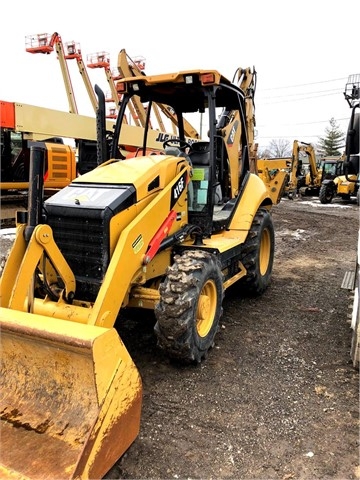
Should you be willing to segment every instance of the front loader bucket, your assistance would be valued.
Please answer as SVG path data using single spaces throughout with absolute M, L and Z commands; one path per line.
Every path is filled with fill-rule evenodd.
M 101 479 L 133 442 L 139 433 L 142 396 L 141 380 L 138 371 L 115 329 L 81 324 L 8 309 L 0 308 L 1 335 L 0 408 L 1 421 L 0 478 L 27 479 Z

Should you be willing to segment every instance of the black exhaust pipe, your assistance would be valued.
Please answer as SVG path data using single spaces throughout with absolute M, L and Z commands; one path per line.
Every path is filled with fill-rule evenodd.
M 97 140 L 97 165 L 100 165 L 105 162 L 108 158 L 107 146 L 106 135 L 106 116 L 105 101 L 105 97 L 104 93 L 98 85 L 95 85 L 95 92 L 98 97 L 98 108 L 96 114 Z
M 36 226 L 40 223 L 44 198 L 44 178 L 45 170 L 46 148 L 43 146 L 35 145 L 30 147 L 30 162 L 29 179 L 28 202 L 27 226 L 24 233 L 26 242 L 28 243 Z

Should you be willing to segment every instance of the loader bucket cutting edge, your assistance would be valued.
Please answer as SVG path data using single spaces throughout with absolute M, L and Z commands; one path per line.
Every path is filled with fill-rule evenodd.
M 0 307 L 1 344 L 0 397 L 1 431 L 0 478 L 19 479 L 63 479 L 84 478 L 100 479 L 113 466 L 139 434 L 142 397 L 141 379 L 138 371 L 115 329 L 108 329 L 96 326 L 76 324 L 72 322 L 6 309 Z

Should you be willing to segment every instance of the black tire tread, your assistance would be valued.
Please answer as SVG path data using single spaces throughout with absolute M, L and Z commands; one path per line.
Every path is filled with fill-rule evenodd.
M 175 255 L 173 264 L 168 267 L 166 278 L 160 286 L 160 300 L 155 309 L 155 314 L 157 321 L 154 329 L 157 337 L 158 345 L 170 358 L 175 359 L 183 363 L 200 363 L 202 359 L 207 357 L 208 350 L 214 345 L 214 338 L 218 329 L 218 324 L 223 311 L 222 306 L 223 294 L 222 276 L 219 263 L 216 257 L 208 252 L 200 250 L 187 250 L 181 255 Z M 217 312 L 210 332 L 203 345 L 199 345 L 194 332 L 195 314 L 199 297 L 204 281 L 208 276 L 213 277 L 217 285 L 219 296 Z
M 334 196 L 332 187 L 329 186 L 325 184 L 326 185 L 321 185 L 319 193 L 319 199 L 322 204 L 330 204 Z
M 243 251 L 242 262 L 247 271 L 247 275 L 242 280 L 240 284 L 242 291 L 248 295 L 253 296 L 260 296 L 266 289 L 270 282 L 274 257 L 275 241 L 274 229 L 271 214 L 266 208 L 260 208 L 256 214 L 246 240 L 243 247 Z M 265 275 L 261 275 L 259 269 L 259 252 L 262 232 L 264 228 L 268 228 L 271 236 L 271 254 L 267 271 Z

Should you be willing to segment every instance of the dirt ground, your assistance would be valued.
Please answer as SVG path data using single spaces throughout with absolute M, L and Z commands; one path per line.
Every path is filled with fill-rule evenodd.
M 224 311 L 215 347 L 203 363 L 195 367 L 181 367 L 172 363 L 158 351 L 153 333 L 154 319 L 142 311 L 137 318 L 128 319 L 123 315 L 119 331 L 142 376 L 143 384 L 143 405 L 141 430 L 137 439 L 110 473 L 107 478 L 136 479 L 350 479 L 360 478 L 359 447 L 359 372 L 354 369 L 350 357 L 351 335 L 350 320 L 352 301 L 351 292 L 341 288 L 344 273 L 355 267 L 359 211 L 357 205 L 335 201 L 330 205 L 321 205 L 317 199 L 300 198 L 293 200 L 283 199 L 273 210 L 276 238 L 275 260 L 271 287 L 258 299 L 240 298 L 228 290 L 223 304 Z
M 359 216 L 359 207 L 337 201 L 330 205 L 321 205 L 316 199 L 298 198 L 293 200 L 283 199 L 273 210 L 276 238 L 275 261 L 271 285 L 261 298 L 241 298 L 230 289 L 226 292 L 223 315 L 215 346 L 205 361 L 197 366 L 179 366 L 170 361 L 157 348 L 153 328 L 155 321 L 151 312 L 142 311 L 130 318 L 122 313 L 118 327 L 120 334 L 139 370 L 143 381 L 143 405 L 140 435 L 106 477 L 114 479 L 282 479 L 360 479 L 359 446 L 359 372 L 353 367 L 350 357 L 351 335 L 350 320 L 352 301 L 351 292 L 340 288 L 344 274 L 355 267 Z

